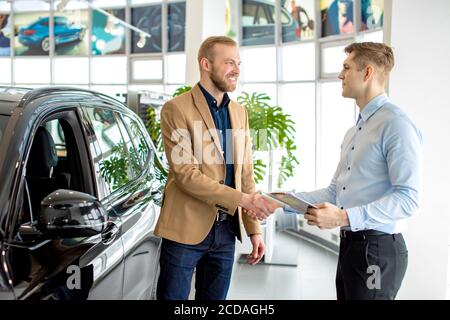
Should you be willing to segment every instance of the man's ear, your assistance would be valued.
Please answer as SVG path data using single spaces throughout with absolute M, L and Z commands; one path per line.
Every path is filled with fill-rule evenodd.
M 210 62 L 207 58 L 203 57 L 200 61 L 200 65 L 202 70 L 206 71 L 210 71 Z
M 364 81 L 370 80 L 374 78 L 375 74 L 375 70 L 374 66 L 369 64 L 365 68 L 365 72 Z

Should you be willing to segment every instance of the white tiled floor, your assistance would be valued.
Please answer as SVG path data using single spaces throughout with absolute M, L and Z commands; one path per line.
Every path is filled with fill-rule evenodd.
M 449 246 L 448 262 L 447 267 L 447 287 L 446 296 L 446 300 L 450 300 L 450 244 Z
M 246 264 L 235 263 L 230 288 L 227 299 L 232 300 L 236 300 L 271 299 L 275 300 L 282 299 L 286 300 L 297 299 L 336 299 L 334 282 L 337 262 L 337 255 L 313 244 L 294 236 L 282 232 L 277 234 L 274 253 L 274 258 L 276 258 L 276 252 L 281 250 L 297 256 L 297 267 L 259 264 L 255 266 L 251 266 Z

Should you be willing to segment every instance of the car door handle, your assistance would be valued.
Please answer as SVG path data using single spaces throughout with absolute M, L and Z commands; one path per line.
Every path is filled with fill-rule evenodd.
M 115 223 L 109 222 L 106 228 L 106 230 L 101 233 L 102 243 L 106 245 L 108 245 L 113 242 L 119 233 L 119 228 Z
M 261 37 L 266 35 L 268 33 L 266 32 L 255 32 L 254 34 L 253 32 L 251 36 L 254 37 Z

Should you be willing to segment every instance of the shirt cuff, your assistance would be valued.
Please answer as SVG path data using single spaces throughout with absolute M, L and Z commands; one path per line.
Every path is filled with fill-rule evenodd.
M 349 220 L 350 226 L 351 231 L 357 231 L 364 230 L 364 218 L 363 213 L 361 209 L 357 207 L 346 209 L 345 208 Z

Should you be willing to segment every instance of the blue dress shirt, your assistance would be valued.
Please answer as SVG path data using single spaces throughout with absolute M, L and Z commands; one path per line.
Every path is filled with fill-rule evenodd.
M 226 92 L 224 95 L 220 106 L 218 106 L 215 98 L 205 89 L 199 84 L 200 89 L 204 95 L 209 107 L 215 126 L 218 131 L 218 134 L 223 153 L 223 156 L 226 161 L 226 176 L 224 184 L 230 187 L 235 188 L 234 174 L 233 155 L 232 128 L 228 110 L 228 106 L 230 102 L 230 98 Z
M 330 185 L 326 188 L 311 192 L 303 192 L 296 194 L 307 201 L 314 203 L 329 202 L 347 211 L 350 226 L 342 229 L 355 231 L 371 229 L 393 234 L 406 230 L 406 219 L 415 213 L 419 205 L 419 195 L 421 187 L 422 173 L 422 145 L 423 141 L 421 133 L 404 111 L 392 103 L 386 95 L 382 94 L 374 98 L 363 108 L 356 125 L 347 131 L 341 146 L 340 161 Z

